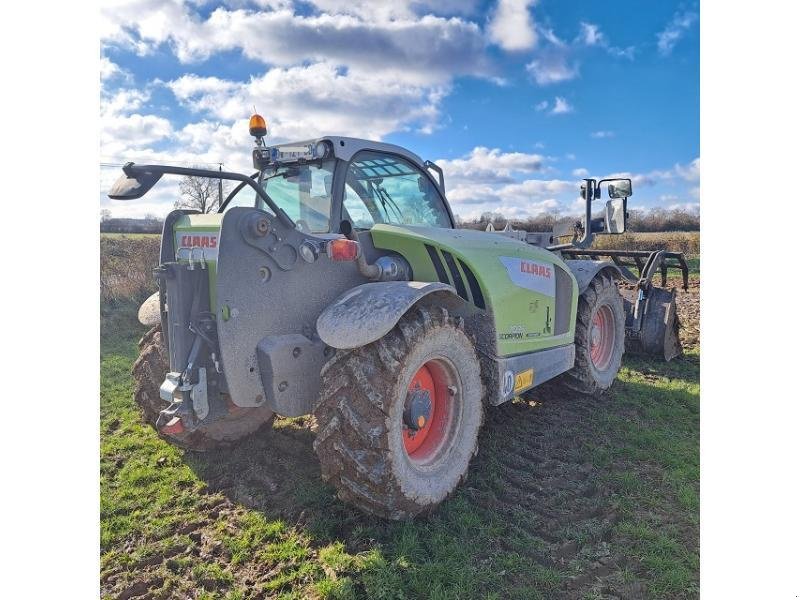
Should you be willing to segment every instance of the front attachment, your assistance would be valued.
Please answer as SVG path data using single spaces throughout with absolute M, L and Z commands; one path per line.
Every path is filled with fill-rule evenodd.
M 683 353 L 678 334 L 679 324 L 675 299 L 675 290 L 651 286 L 646 298 L 642 298 L 642 290 L 637 290 L 638 296 L 632 300 L 624 299 L 626 315 L 626 352 L 654 355 L 668 361 Z
M 620 273 L 628 283 L 636 283 L 632 293 L 623 292 L 626 319 L 625 330 L 625 352 L 653 355 L 667 361 L 683 353 L 678 333 L 679 323 L 674 289 L 666 289 L 668 269 L 680 269 L 684 291 L 688 289 L 688 265 L 683 253 L 662 251 L 644 251 L 582 249 L 566 249 L 561 253 L 572 258 L 597 260 L 607 256 L 618 268 Z M 652 279 L 658 271 L 661 275 L 661 287 L 654 286 Z M 633 267 L 639 270 L 638 279 L 632 271 Z

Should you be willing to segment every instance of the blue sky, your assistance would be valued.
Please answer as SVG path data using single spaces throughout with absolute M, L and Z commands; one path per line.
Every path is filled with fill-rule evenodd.
M 699 16 L 697 3 L 673 2 L 517 0 L 470 1 L 466 0 L 235 0 L 225 3 L 173 0 L 104 1 L 101 11 L 101 164 L 116 164 L 127 160 L 197 164 L 224 162 L 226 168 L 249 172 L 252 141 L 247 134 L 247 120 L 254 104 L 268 120 L 273 143 L 333 134 L 373 138 L 401 144 L 444 167 L 449 199 L 456 213 L 466 218 L 490 211 L 517 218 L 548 212 L 574 213 L 580 177 L 627 174 L 634 178 L 633 208 L 684 207 L 699 211 Z M 165 215 L 177 197 L 177 182 L 165 180 L 141 202 L 112 202 L 101 193 L 100 205 L 116 216 Z M 119 169 L 103 166 L 100 185 L 105 193 Z

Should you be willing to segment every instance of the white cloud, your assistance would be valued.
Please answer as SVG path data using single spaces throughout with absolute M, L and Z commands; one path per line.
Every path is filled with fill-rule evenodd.
M 549 104 L 550 103 L 546 100 L 542 100 L 542 101 L 536 104 L 534 108 L 538 112 L 544 111 L 548 108 Z
M 487 28 L 490 40 L 505 50 L 510 51 L 521 51 L 533 48 L 537 41 L 537 35 L 529 8 L 535 3 L 531 0 L 499 0 Z
M 520 179 L 527 174 L 546 171 L 545 163 L 550 159 L 541 155 L 518 152 L 509 152 L 477 146 L 468 154 L 456 159 L 443 159 L 435 161 L 444 170 L 448 198 L 456 214 L 467 219 L 479 216 L 484 212 L 498 212 L 507 217 L 524 217 L 557 210 L 560 202 L 555 198 L 569 189 L 575 188 L 575 182 L 556 179 Z
M 580 32 L 578 38 L 581 42 L 588 46 L 602 45 L 607 43 L 606 42 L 604 35 L 600 30 L 598 25 L 581 21 L 580 26 Z
M 559 38 L 551 28 L 539 28 L 538 33 L 545 42 L 526 66 L 527 71 L 535 80 L 537 84 L 543 86 L 572 80 L 578 77 L 580 72 L 579 56 L 586 54 L 587 49 L 598 48 L 603 50 L 610 55 L 617 58 L 625 58 L 633 60 L 636 49 L 633 45 L 623 48 L 611 45 L 607 37 L 600 29 L 598 25 L 587 22 L 580 22 L 580 32 L 573 41 L 568 43 Z
M 443 159 L 435 161 L 443 169 L 448 187 L 453 187 L 460 184 L 493 183 L 509 183 L 514 181 L 512 174 L 517 173 L 528 173 L 539 172 L 543 170 L 543 164 L 547 159 L 543 155 L 512 152 L 505 153 L 498 149 L 490 149 L 486 147 L 475 147 L 469 154 L 457 159 Z
M 575 177 L 582 178 L 588 177 L 589 173 L 588 169 L 584 168 L 577 168 L 572 171 L 572 175 Z
M 101 56 L 100 61 L 100 75 L 101 81 L 112 80 L 110 79 L 118 78 L 126 83 L 130 83 L 132 80 L 132 74 L 128 71 L 120 67 L 105 56 Z
M 549 114 L 553 114 L 551 115 L 565 114 L 573 112 L 574 108 L 565 98 L 559 96 L 555 98 L 553 107 Z
M 624 49 L 611 45 L 605 35 L 596 24 L 581 21 L 579 34 L 575 40 L 575 44 L 581 44 L 588 47 L 599 47 L 604 49 L 612 56 L 619 58 L 633 59 L 635 52 L 635 46 L 629 46 Z
M 579 72 L 579 66 L 575 63 L 570 63 L 566 56 L 555 53 L 550 53 L 533 60 L 526 65 L 526 69 L 534 78 L 538 85 L 548 85 L 571 80 L 578 76 Z
M 449 90 L 447 86 L 410 85 L 382 72 L 371 73 L 348 72 L 327 63 L 317 63 L 306 66 L 271 69 L 261 76 L 252 78 L 246 83 L 190 75 L 181 77 L 166 84 L 180 102 L 192 111 L 226 122 L 240 121 L 245 123 L 254 104 L 268 120 L 271 138 L 280 140 L 301 139 L 327 134 L 346 135 L 378 139 L 391 132 L 407 128 L 431 131 L 439 117 L 439 104 Z
M 685 166 L 678 164 L 675 165 L 674 169 L 677 175 L 686 181 L 691 182 L 699 181 L 700 175 L 700 158 L 698 157 L 692 161 L 692 162 Z
M 388 20 L 402 18 L 406 19 L 431 13 L 438 15 L 469 15 L 474 13 L 477 7 L 477 0 L 309 0 L 309 2 L 322 11 L 330 14 L 346 14 L 378 20 Z M 283 8 L 290 7 L 291 2 L 284 2 Z
M 453 207 L 454 212 L 463 218 L 474 218 L 487 211 L 498 212 L 508 217 L 523 217 L 556 210 L 559 204 L 555 197 L 574 183 L 558 180 L 520 179 L 526 175 L 544 172 L 549 169 L 544 165 L 551 159 L 540 154 L 517 152 L 504 152 L 496 148 L 476 147 L 467 154 L 455 159 L 440 159 L 435 162 L 444 170 L 448 199 Z
M 664 57 L 670 54 L 680 39 L 699 18 L 698 12 L 692 10 L 682 11 L 676 12 L 664 30 L 657 34 L 657 45 L 659 53 Z
M 139 150 L 170 137 L 172 133 L 171 123 L 164 118 L 150 114 L 142 114 L 138 112 L 149 99 L 149 92 L 140 90 L 123 89 L 111 94 L 104 92 L 101 98 L 100 117 L 100 151 L 103 156 L 117 156 L 125 150 Z
M 608 130 L 600 130 L 589 133 L 591 137 L 597 139 L 602 139 L 611 138 L 615 137 L 615 132 Z
M 571 57 L 572 51 L 570 46 L 557 37 L 551 29 L 542 29 L 541 32 L 546 44 L 526 66 L 528 73 L 533 76 L 537 84 L 544 86 L 574 79 L 579 73 L 579 64 Z
M 130 47 L 141 54 L 167 43 L 180 61 L 186 63 L 204 60 L 216 53 L 240 49 L 247 58 L 275 66 L 287 67 L 321 61 L 347 66 L 349 71 L 392 73 L 394 78 L 417 84 L 446 82 L 457 75 L 489 76 L 491 70 L 485 54 L 485 39 L 478 25 L 457 17 L 421 16 L 410 15 L 395 19 L 377 18 L 370 14 L 298 14 L 286 9 L 256 11 L 252 10 L 217 8 L 205 19 L 188 4 L 178 0 L 121 0 L 105 4 L 102 9 L 102 38 L 106 43 Z

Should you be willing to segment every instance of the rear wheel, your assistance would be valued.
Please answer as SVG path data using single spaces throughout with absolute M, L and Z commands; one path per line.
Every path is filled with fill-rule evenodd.
M 189 432 L 171 422 L 158 433 L 172 443 L 186 449 L 197 451 L 206 451 L 231 445 L 238 440 L 256 431 L 273 418 L 273 412 L 260 408 L 241 408 L 228 401 L 228 415 Z M 160 411 L 167 407 L 167 403 L 161 399 L 159 389 L 169 369 L 168 356 L 159 324 L 146 333 L 139 342 L 140 354 L 133 366 L 132 372 L 135 384 L 134 398 L 142 413 L 143 420 L 155 428 Z
M 625 314 L 622 296 L 610 275 L 602 273 L 593 279 L 579 299 L 575 335 L 576 358 L 574 367 L 563 376 L 564 385 L 580 393 L 598 396 L 611 387 L 620 368 L 625 344 Z
M 356 350 L 340 352 L 322 369 L 323 385 L 319 402 L 314 414 L 318 426 L 314 447 L 320 460 L 323 478 L 336 487 L 340 498 L 368 512 L 390 519 L 410 518 L 437 505 L 455 489 L 465 476 L 472 456 L 477 452 L 477 438 L 483 415 L 483 389 L 480 378 L 480 366 L 473 345 L 458 323 L 443 310 L 418 307 L 400 321 L 396 327 L 380 340 Z

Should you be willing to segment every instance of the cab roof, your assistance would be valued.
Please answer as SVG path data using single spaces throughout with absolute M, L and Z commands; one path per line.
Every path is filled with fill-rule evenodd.
M 339 159 L 349 161 L 357 153 L 363 150 L 370 150 L 395 154 L 412 161 L 424 169 L 424 160 L 416 154 L 398 145 L 358 138 L 337 136 L 324 136 L 322 137 L 294 142 L 270 145 L 275 148 L 314 145 L 322 141 L 328 141 L 332 145 L 334 156 Z

